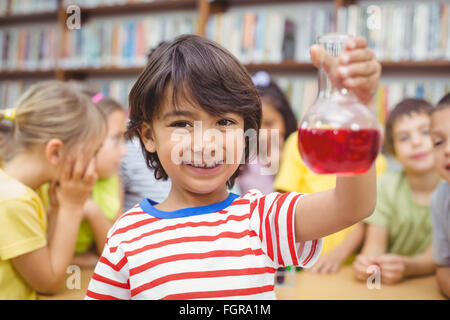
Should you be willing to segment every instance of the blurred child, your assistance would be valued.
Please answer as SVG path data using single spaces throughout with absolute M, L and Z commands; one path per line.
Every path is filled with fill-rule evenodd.
M 119 171 L 122 158 L 125 156 L 126 152 L 124 141 L 124 135 L 126 128 L 126 120 L 122 106 L 112 98 L 104 97 L 100 92 L 92 96 L 92 101 L 97 105 L 107 118 L 107 132 L 105 140 L 101 148 L 96 156 L 96 170 L 98 175 L 98 179 L 92 190 L 92 195 L 85 204 L 85 219 L 81 224 L 75 249 L 76 256 L 74 257 L 73 264 L 83 267 L 94 267 L 103 249 L 107 233 L 115 220 L 119 216 L 123 209 L 123 190 L 119 176 Z M 95 243 L 95 250 L 90 250 Z
M 367 173 L 351 177 L 339 178 L 336 189 L 305 196 L 297 193 L 271 193 L 266 195 L 253 188 L 242 197 L 228 192 L 226 188 L 233 186 L 243 159 L 248 160 L 249 141 L 244 133 L 252 129 L 258 131 L 261 119 L 261 105 L 256 88 L 246 70 L 233 55 L 214 42 L 195 35 L 184 35 L 156 49 L 146 67 L 130 92 L 130 117 L 129 132 L 138 136 L 145 151 L 146 162 L 163 178 L 171 177 L 172 187 L 167 199 L 160 203 L 144 198 L 137 207 L 122 215 L 109 232 L 104 251 L 96 267 L 85 298 L 94 299 L 173 299 L 232 298 L 263 299 L 274 298 L 274 273 L 278 267 L 290 265 L 310 267 L 320 254 L 321 237 L 349 226 L 370 215 L 375 205 L 376 182 L 375 169 L 371 168 Z M 378 84 L 380 68 L 364 38 L 356 37 L 348 42 L 345 50 L 350 56 L 345 78 L 337 75 L 341 64 L 315 45 L 311 50 L 312 59 L 316 65 L 323 55 L 330 77 L 361 96 L 372 95 Z
M 249 190 L 256 188 L 263 193 L 270 193 L 274 191 L 273 186 L 274 181 L 280 159 L 280 155 L 284 144 L 284 140 L 293 132 L 297 130 L 297 123 L 291 107 L 283 92 L 279 87 L 270 77 L 266 72 L 260 71 L 255 74 L 252 79 L 258 91 L 261 101 L 262 108 L 261 131 L 265 130 L 267 133 L 260 137 L 259 144 L 259 152 L 253 162 L 250 157 L 250 163 L 245 165 L 240 175 L 235 181 L 243 195 Z M 271 144 L 275 141 L 275 145 Z
M 353 265 L 356 278 L 360 280 L 366 280 L 368 276 L 367 270 L 368 266 L 374 264 L 380 267 L 381 282 L 388 284 L 399 282 L 405 277 L 429 274 L 435 271 L 436 267 L 432 258 L 432 231 L 429 206 L 431 195 L 439 183 L 439 176 L 434 166 L 433 149 L 430 133 L 430 113 L 432 106 L 427 102 L 420 99 L 405 99 L 395 106 L 389 115 L 386 123 L 385 138 L 385 147 L 403 167 L 403 171 L 386 173 L 379 178 L 378 183 L 377 203 L 375 211 L 371 217 L 365 220 L 368 225 L 363 248 Z
M 0 120 L 9 128 L 8 134 L 4 128 L 0 137 L 3 167 L 0 171 L 0 299 L 36 299 L 36 291 L 42 293 L 55 293 L 65 280 L 66 270 L 72 259 L 80 223 L 85 216 L 84 207 L 97 177 L 94 156 L 102 144 L 105 135 L 106 125 L 103 115 L 89 99 L 66 84 L 54 80 L 33 85 L 22 95 L 15 109 L 0 110 Z M 53 211 L 48 222 L 43 203 L 35 191 L 43 184 L 49 183 L 54 180 L 60 181 L 57 185 L 53 184 L 51 195 L 55 194 L 56 198 L 52 197 Z
M 433 257 L 437 267 L 436 277 L 441 291 L 447 298 L 450 298 L 450 183 L 450 101 L 450 92 L 439 101 L 437 106 L 433 111 L 431 118 L 431 135 L 434 147 L 433 150 L 436 168 L 441 178 L 445 180 L 437 188 L 433 194 L 431 200 L 431 209 L 433 229 Z

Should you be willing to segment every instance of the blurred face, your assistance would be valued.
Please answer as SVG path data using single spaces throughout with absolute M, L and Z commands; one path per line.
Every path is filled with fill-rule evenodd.
M 262 130 L 266 129 L 269 134 L 261 136 L 260 145 L 263 148 L 267 147 L 267 150 L 271 150 L 273 141 L 277 141 L 277 146 L 272 147 L 278 147 L 279 153 L 282 149 L 284 144 L 284 138 L 286 130 L 283 118 L 280 112 L 275 108 L 270 100 L 271 99 L 263 98 L 261 99 L 262 105 L 262 115 L 261 128 Z
M 393 128 L 393 137 L 396 159 L 402 164 L 406 171 L 418 173 L 429 171 L 434 168 L 434 161 L 432 151 L 432 143 L 429 131 L 430 129 L 430 116 L 424 113 L 412 113 L 414 114 L 404 116 L 395 121 Z
M 450 183 L 450 109 L 448 106 L 447 108 L 434 112 L 432 116 L 431 125 L 431 135 L 434 147 L 433 151 L 435 160 L 435 165 L 438 172 L 441 177 Z
M 126 128 L 126 120 L 122 111 L 113 111 L 108 118 L 108 131 L 105 140 L 96 157 L 96 167 L 99 178 L 105 179 L 110 177 L 113 175 L 118 173 L 120 166 L 121 160 L 126 154 L 126 150 L 124 142 L 124 135 Z
M 140 134 L 147 151 L 156 152 L 165 171 L 172 181 L 172 186 L 192 193 L 201 194 L 216 192 L 224 192 L 226 188 L 226 183 L 238 168 L 242 158 L 244 147 L 243 136 L 244 120 L 239 114 L 229 113 L 219 116 L 214 116 L 199 108 L 187 104 L 175 110 L 169 98 L 165 100 L 162 110 L 153 120 L 151 125 L 144 123 L 141 128 Z M 171 91 L 167 89 L 166 97 L 171 97 Z

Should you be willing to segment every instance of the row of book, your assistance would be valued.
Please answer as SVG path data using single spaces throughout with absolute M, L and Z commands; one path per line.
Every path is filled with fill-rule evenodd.
M 0 71 L 7 71 L 26 70 L 30 71 L 39 70 L 47 70 L 55 68 L 57 57 L 57 51 L 58 31 L 56 26 L 50 25 L 46 26 L 33 26 L 32 28 L 20 27 L 0 29 Z
M 309 6 L 297 5 L 295 10 L 285 12 L 262 7 L 256 10 L 249 9 L 245 11 L 230 11 L 213 15 L 209 18 L 206 28 L 206 36 L 222 45 L 229 50 L 243 63 L 279 63 L 284 60 L 294 60 L 305 62 L 310 62 L 309 48 L 316 40 L 317 36 L 333 31 L 333 6 Z
M 37 13 L 46 12 L 53 12 L 57 11 L 58 7 L 58 0 L 0 0 L 0 16 L 11 15 L 20 15 Z
M 379 60 L 388 61 L 445 59 L 450 60 L 450 1 L 437 0 L 416 2 L 405 1 L 399 2 L 372 2 L 367 1 L 354 5 L 339 8 L 337 14 L 337 31 L 365 36 L 371 48 Z
M 450 80 L 445 81 L 439 80 L 417 81 L 395 81 L 381 82 L 372 102 L 380 123 L 384 124 L 389 113 L 395 106 L 399 102 L 403 99 L 409 97 L 421 98 L 426 100 L 435 105 L 446 93 L 450 92 Z M 314 103 L 317 93 L 317 80 L 278 76 L 274 78 L 286 95 L 296 116 L 297 120 L 301 119 L 308 107 Z M 94 87 L 105 95 L 116 99 L 124 108 L 128 108 L 128 95 L 136 80 L 135 78 L 128 78 L 126 79 L 90 79 L 89 84 Z M 19 97 L 19 95 L 32 83 L 23 81 L 0 81 L 0 108 L 12 107 Z
M 63 4 L 66 8 L 66 6 L 74 4 L 79 6 L 83 8 L 91 8 L 96 7 L 107 6 L 124 5 L 136 3 L 162 2 L 170 2 L 168 1 L 175 2 L 180 0 L 64 0 Z
M 131 19 L 97 19 L 84 24 L 82 28 L 67 32 L 62 47 L 63 56 L 59 66 L 66 69 L 81 68 L 93 68 L 116 67 L 124 68 L 131 67 L 139 67 L 145 65 L 148 51 L 164 41 L 169 41 L 181 34 L 189 34 L 196 33 L 197 25 L 195 14 L 168 14 L 162 15 L 147 16 Z

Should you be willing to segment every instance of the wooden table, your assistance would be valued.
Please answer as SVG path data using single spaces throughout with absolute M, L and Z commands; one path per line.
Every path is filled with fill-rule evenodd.
M 323 275 L 314 274 L 304 271 L 297 272 L 288 275 L 289 279 L 282 285 L 277 285 L 275 289 L 278 300 L 345 300 L 349 299 L 356 300 L 376 300 L 380 299 L 411 300 L 418 299 L 429 300 L 446 299 L 440 294 L 435 276 L 418 277 L 405 280 L 398 284 L 394 285 L 389 285 L 381 284 L 380 289 L 369 289 L 365 282 L 360 282 L 355 280 L 350 266 L 343 267 L 337 274 Z M 75 300 L 84 298 L 89 282 L 94 269 L 86 269 L 81 271 L 81 288 L 70 290 L 66 288 L 59 294 L 52 296 L 40 296 L 39 299 L 50 300 Z
M 358 281 L 354 278 L 351 266 L 344 266 L 338 273 L 325 275 L 315 274 L 303 270 L 293 274 L 291 281 L 287 280 L 284 285 L 276 286 L 276 295 L 279 300 L 381 300 L 413 300 L 417 299 L 426 300 L 441 300 L 446 298 L 440 294 L 435 275 L 422 277 L 410 278 L 394 285 L 387 285 L 381 283 L 379 289 L 369 289 L 366 283 Z

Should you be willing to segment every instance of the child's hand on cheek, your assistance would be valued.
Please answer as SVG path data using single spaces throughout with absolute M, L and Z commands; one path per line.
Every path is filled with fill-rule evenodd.
M 357 35 L 349 40 L 341 54 L 338 58 L 330 56 L 323 47 L 316 45 L 311 46 L 310 51 L 312 62 L 317 68 L 321 65 L 328 74 L 330 79 L 336 87 L 344 87 L 352 91 L 363 104 L 368 104 L 375 93 L 377 89 L 379 80 L 381 73 L 381 64 L 375 58 L 374 54 L 367 46 L 367 42 L 365 38 Z
M 76 160 L 70 159 L 64 164 L 64 168 L 59 181 L 59 185 L 58 200 L 60 207 L 72 209 L 83 209 L 85 203 L 89 198 L 93 187 L 97 180 L 97 174 L 95 168 L 95 158 L 91 158 L 87 164 L 82 154 L 75 159 Z

